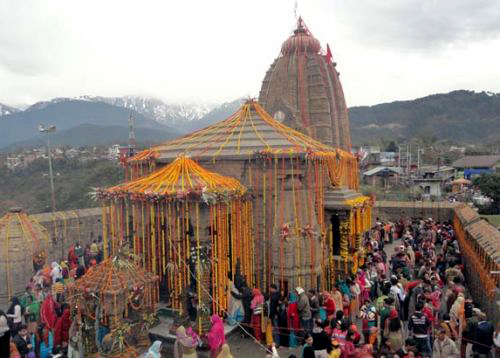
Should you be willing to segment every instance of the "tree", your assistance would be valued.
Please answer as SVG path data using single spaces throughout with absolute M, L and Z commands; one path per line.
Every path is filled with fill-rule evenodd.
M 397 152 L 398 150 L 398 149 L 395 142 L 393 141 L 392 141 L 387 145 L 386 149 L 386 152 Z
M 479 187 L 482 193 L 492 199 L 492 207 L 495 208 L 496 212 L 500 213 L 500 173 L 495 173 L 493 174 L 482 174 L 478 177 L 474 179 L 473 184 Z

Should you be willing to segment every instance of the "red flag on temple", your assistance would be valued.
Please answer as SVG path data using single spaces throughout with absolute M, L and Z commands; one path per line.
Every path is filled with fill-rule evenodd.
M 326 56 L 325 56 L 328 63 L 331 62 L 332 58 L 332 53 L 330 49 L 329 44 L 327 44 L 327 51 Z

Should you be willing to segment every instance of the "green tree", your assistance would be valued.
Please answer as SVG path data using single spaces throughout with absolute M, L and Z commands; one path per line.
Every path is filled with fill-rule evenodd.
M 385 150 L 388 152 L 397 152 L 398 150 L 396 143 L 393 141 L 391 141 L 387 146 Z
M 495 209 L 497 213 L 500 213 L 500 173 L 495 173 L 493 174 L 482 174 L 478 177 L 474 179 L 473 184 L 479 187 L 482 193 L 492 199 L 493 202 L 492 205 Z

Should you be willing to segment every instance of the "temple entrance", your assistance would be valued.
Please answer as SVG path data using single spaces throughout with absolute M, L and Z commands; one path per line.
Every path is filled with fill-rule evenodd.
M 333 238 L 332 248 L 333 255 L 340 255 L 340 220 L 338 214 L 332 214 L 331 219 L 332 236 Z

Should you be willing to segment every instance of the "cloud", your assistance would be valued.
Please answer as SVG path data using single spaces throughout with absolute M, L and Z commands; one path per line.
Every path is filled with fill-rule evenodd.
M 85 95 L 119 96 L 126 95 L 148 95 L 172 102 L 198 100 L 213 102 L 221 102 L 248 95 L 257 96 L 265 73 L 278 53 L 282 43 L 291 33 L 294 23 L 294 0 L 219 0 L 215 1 L 197 0 L 172 1 L 168 0 L 95 0 L 77 1 L 55 0 L 0 0 L 0 102 L 15 105 L 58 97 Z M 358 1 L 336 0 L 299 1 L 299 13 L 322 44 L 330 43 L 341 77 L 349 105 L 368 104 L 402 98 L 410 98 L 457 87 L 500 91 L 500 86 L 495 79 L 499 71 L 494 60 L 500 57 L 500 2 L 490 0 L 368 0 Z
M 362 1 L 349 1 L 339 2 L 337 10 L 340 19 L 348 24 L 356 40 L 370 46 L 379 46 L 388 47 L 400 50 L 431 51 L 438 49 L 444 49 L 451 45 L 459 45 L 473 41 L 482 41 L 489 38 L 497 38 L 500 34 L 500 2 L 492 0 L 387 0 L 383 1 L 373 0 L 366 0 Z

